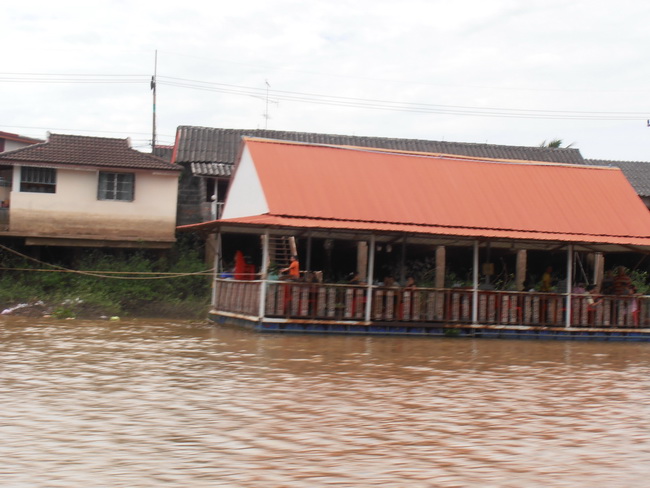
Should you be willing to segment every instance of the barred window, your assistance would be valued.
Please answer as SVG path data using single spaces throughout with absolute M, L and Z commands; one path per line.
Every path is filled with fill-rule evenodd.
M 55 193 L 56 189 L 56 170 L 52 168 L 33 167 L 25 166 L 21 168 L 21 175 L 20 192 L 27 192 L 50 193 Z
M 133 201 L 134 197 L 134 190 L 135 178 L 133 173 L 119 173 L 99 172 L 98 197 L 99 200 L 108 200 Z

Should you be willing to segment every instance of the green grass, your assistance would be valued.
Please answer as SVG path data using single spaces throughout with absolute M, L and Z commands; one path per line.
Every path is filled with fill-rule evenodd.
M 51 271 L 52 267 L 35 262 L 4 250 L 0 251 L 0 265 L 6 269 L 0 270 L 0 306 L 7 308 L 20 303 L 35 303 L 42 300 L 50 309 L 53 316 L 63 318 L 106 315 L 139 316 L 171 316 L 193 318 L 204 316 L 208 308 L 210 293 L 210 276 L 188 274 L 206 270 L 206 266 L 198 252 L 186 243 L 182 243 L 174 249 L 161 255 L 145 251 L 125 251 L 115 252 L 94 250 L 75 257 L 73 266 L 68 262 L 63 267 L 103 276 L 57 271 Z M 146 273 L 179 273 L 185 276 L 152 279 L 145 274 L 133 274 L 127 277 L 118 277 L 109 272 Z M 63 253 L 59 254 L 61 262 L 72 260 Z M 9 270 L 5 268 L 19 268 L 22 270 Z

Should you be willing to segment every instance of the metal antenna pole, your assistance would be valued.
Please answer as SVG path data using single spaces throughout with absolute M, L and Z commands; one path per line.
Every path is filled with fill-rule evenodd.
M 269 80 L 265 80 L 266 86 L 266 108 L 264 116 L 265 118 L 265 130 L 268 129 L 269 109 L 269 89 L 270 85 L 268 81 Z
M 155 149 L 156 143 L 156 88 L 157 66 L 157 49 L 155 52 L 154 70 L 154 74 L 151 80 L 151 88 L 153 92 L 153 113 L 152 134 L 152 153 Z

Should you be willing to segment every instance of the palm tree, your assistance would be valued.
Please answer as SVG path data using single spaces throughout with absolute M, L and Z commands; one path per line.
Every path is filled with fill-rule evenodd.
M 563 139 L 553 139 L 549 141 L 544 140 L 540 145 L 540 147 L 555 148 L 562 148 L 563 143 Z M 572 147 L 574 143 L 572 143 L 565 146 L 563 147 L 566 148 L 570 148 Z

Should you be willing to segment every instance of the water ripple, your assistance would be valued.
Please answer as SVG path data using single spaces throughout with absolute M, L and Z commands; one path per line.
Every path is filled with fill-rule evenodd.
M 650 344 L 536 342 L 524 341 L 259 335 L 248 332 L 193 323 L 161 321 L 102 322 L 38 320 L 3 317 L 0 323 L 0 485 L 14 487 L 160 486 L 225 487 L 405 486 L 412 487 L 646 487 L 650 471 Z

